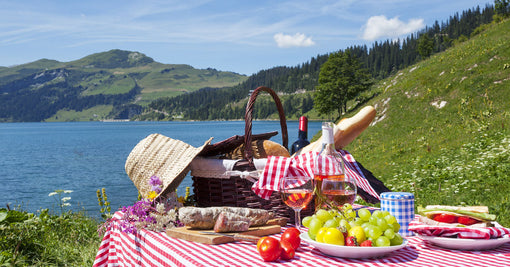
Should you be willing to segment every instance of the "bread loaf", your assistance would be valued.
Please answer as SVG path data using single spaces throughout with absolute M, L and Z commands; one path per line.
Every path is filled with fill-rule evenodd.
M 259 140 L 255 141 L 252 141 L 252 145 L 253 157 L 257 159 L 263 158 L 267 158 L 269 156 L 277 156 L 290 157 L 290 154 L 287 149 L 278 143 L 270 140 Z M 226 154 L 226 158 L 231 159 L 244 159 L 244 144 L 242 144 L 231 152 Z
M 366 129 L 374 119 L 376 114 L 376 110 L 371 106 L 366 106 L 360 110 L 357 114 L 352 117 L 343 119 L 334 127 L 334 133 L 335 149 L 342 149 L 350 143 Z M 297 155 L 311 151 L 320 151 L 322 143 L 322 136 L 321 139 L 314 141 L 293 155 Z

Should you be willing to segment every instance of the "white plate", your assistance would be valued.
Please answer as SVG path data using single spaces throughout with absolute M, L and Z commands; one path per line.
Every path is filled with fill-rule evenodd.
M 500 238 L 494 239 L 471 239 L 457 238 L 439 237 L 419 235 L 422 239 L 430 242 L 435 245 L 440 246 L 445 248 L 463 250 L 487 250 L 496 248 L 510 241 L 509 235 L 506 235 Z
M 347 258 L 371 258 L 380 257 L 402 248 L 406 246 L 408 242 L 405 238 L 402 244 L 397 246 L 379 247 L 363 247 L 345 246 L 335 245 L 317 242 L 311 239 L 306 232 L 300 235 L 301 240 L 307 242 L 325 254 L 332 256 Z

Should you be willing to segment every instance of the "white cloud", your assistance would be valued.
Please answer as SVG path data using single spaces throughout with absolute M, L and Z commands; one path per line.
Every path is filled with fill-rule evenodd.
M 282 33 L 278 33 L 274 35 L 274 39 L 278 46 L 279 47 L 283 48 L 294 47 L 306 47 L 311 46 L 315 44 L 310 37 L 306 37 L 305 34 L 297 33 L 292 36 L 293 35 L 286 35 Z
M 385 37 L 394 39 L 407 34 L 418 31 L 420 29 L 425 27 L 424 20 L 422 19 L 411 19 L 406 23 L 400 20 L 396 17 L 389 19 L 382 15 L 380 16 L 373 16 L 369 18 L 364 27 L 363 39 L 370 41 L 373 41 Z

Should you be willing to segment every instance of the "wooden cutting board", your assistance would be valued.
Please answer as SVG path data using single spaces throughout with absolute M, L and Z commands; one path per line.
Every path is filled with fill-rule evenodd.
M 176 228 L 166 229 L 166 234 L 171 237 L 206 244 L 219 244 L 231 242 L 235 241 L 233 237 L 217 235 L 202 233 L 203 232 L 214 233 L 214 230 L 198 230 L 190 229 L 190 227 L 180 227 Z M 281 227 L 278 225 L 267 225 L 263 226 L 255 227 L 250 227 L 248 231 L 244 232 L 238 232 L 224 233 L 227 234 L 233 234 L 240 233 L 248 235 L 260 236 L 264 236 L 273 234 L 277 234 L 281 233 Z

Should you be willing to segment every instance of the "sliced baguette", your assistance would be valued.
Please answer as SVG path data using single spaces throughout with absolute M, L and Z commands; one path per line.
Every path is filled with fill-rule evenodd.
M 446 210 L 459 211 L 459 210 L 463 211 L 467 211 L 483 213 L 489 213 L 489 211 L 488 206 L 456 206 L 438 205 L 428 205 L 424 208 L 428 210 L 435 209 L 439 209 Z

